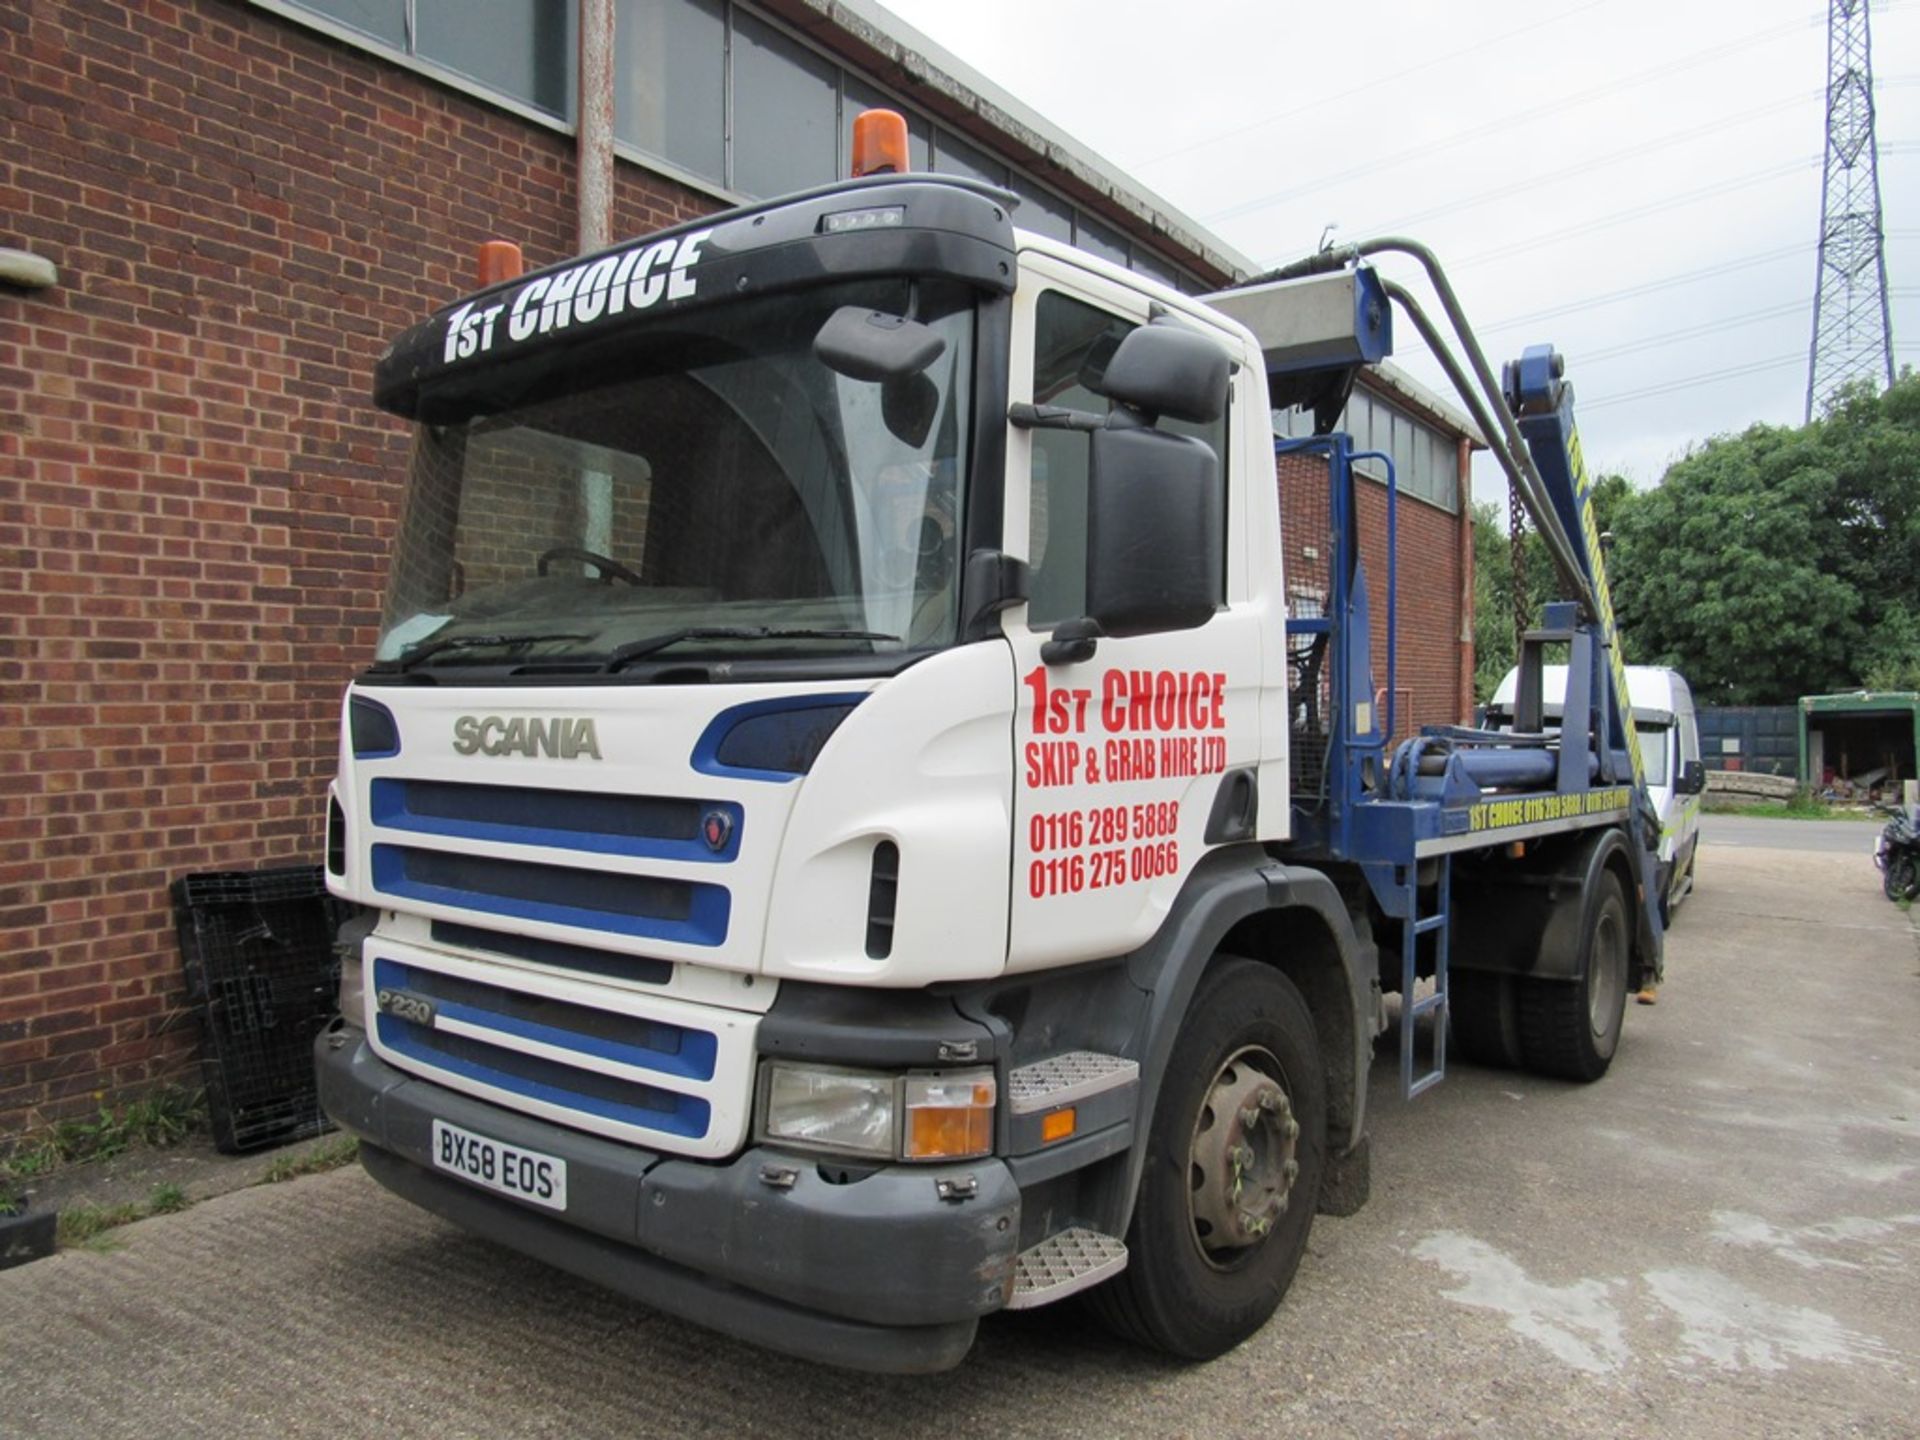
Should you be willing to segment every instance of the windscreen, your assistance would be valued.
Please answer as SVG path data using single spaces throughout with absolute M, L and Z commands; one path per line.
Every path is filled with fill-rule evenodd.
M 1658 725 L 1645 721 L 1637 721 L 1636 726 L 1646 784 L 1655 787 L 1670 785 L 1670 754 L 1672 730 L 1669 726 Z
M 687 312 L 623 340 L 618 351 L 591 346 L 471 385 L 462 400 L 440 399 L 418 433 L 377 658 L 389 667 L 623 670 L 648 657 L 861 655 L 938 648 L 954 640 L 974 335 L 972 300 L 960 287 L 890 281 L 836 285 Z M 852 379 L 815 356 L 815 336 L 846 305 L 911 318 L 939 338 L 938 354 L 922 371 L 876 379 Z

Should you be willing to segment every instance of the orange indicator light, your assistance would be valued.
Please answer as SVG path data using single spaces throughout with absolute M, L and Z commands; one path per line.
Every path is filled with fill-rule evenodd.
M 991 1073 L 974 1071 L 935 1076 L 909 1076 L 906 1081 L 903 1158 L 914 1160 L 964 1158 L 991 1153 L 997 1088 Z

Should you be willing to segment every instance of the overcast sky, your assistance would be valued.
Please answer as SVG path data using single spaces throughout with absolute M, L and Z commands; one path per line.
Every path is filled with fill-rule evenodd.
M 895 13 L 1257 262 L 1278 263 L 1314 249 L 1327 223 L 1344 239 L 1407 232 L 1440 253 L 1496 365 L 1532 343 L 1551 342 L 1566 355 L 1589 465 L 1651 485 L 1690 444 L 1758 422 L 1800 424 L 1804 409 L 1819 226 L 1827 8 L 1817 0 L 1551 0 L 1533 6 L 1362 0 L 1331 6 L 1257 0 L 884 0 Z M 1913 361 L 1920 336 L 1920 0 L 1881 0 L 1871 10 L 1881 183 L 1896 363 Z M 1446 382 L 1402 324 L 1396 360 L 1436 389 Z M 1504 493 L 1496 471 L 1476 482 L 1482 499 Z

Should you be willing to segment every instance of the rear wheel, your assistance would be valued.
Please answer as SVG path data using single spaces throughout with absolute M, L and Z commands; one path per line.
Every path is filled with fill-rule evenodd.
M 1325 1086 L 1312 1017 L 1294 985 L 1272 968 L 1244 958 L 1220 957 L 1203 977 L 1173 1049 L 1151 1123 L 1142 1178 L 1128 1235 L 1129 1268 L 1088 1297 L 1097 1316 L 1127 1339 L 1189 1359 L 1212 1359 L 1252 1335 L 1273 1314 L 1298 1268 L 1318 1198 L 1325 1156 Z
M 1536 1073 L 1583 1081 L 1598 1080 L 1609 1067 L 1619 1040 L 1627 991 L 1631 933 L 1624 895 L 1617 876 L 1604 871 L 1587 903 L 1578 978 L 1575 982 L 1529 978 L 1520 981 L 1517 992 L 1520 1039 L 1527 1069 Z
M 1474 1064 L 1495 1068 L 1517 1069 L 1522 1063 L 1515 978 L 1508 974 L 1452 969 L 1449 973 L 1448 1011 L 1451 1023 L 1451 1041 L 1462 1059 Z

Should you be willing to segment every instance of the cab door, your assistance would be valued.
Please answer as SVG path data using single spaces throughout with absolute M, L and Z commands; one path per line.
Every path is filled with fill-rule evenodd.
M 1226 485 L 1217 607 L 1208 622 L 1188 630 L 1096 640 L 1091 658 L 1048 662 L 1042 652 L 1057 625 L 1086 614 L 1089 436 L 1073 429 L 1009 429 L 1006 549 L 1030 563 L 1029 601 L 1002 616 L 1015 659 L 1014 834 L 1009 970 L 1028 969 L 1124 953 L 1152 937 L 1208 845 L 1208 821 L 1223 783 L 1251 787 L 1252 777 L 1230 772 L 1256 764 L 1260 748 L 1261 626 L 1248 597 L 1245 512 L 1250 485 L 1235 457 L 1239 429 L 1253 425 L 1269 456 L 1267 473 L 1256 478 L 1263 503 L 1273 504 L 1269 428 L 1245 366 L 1236 374 L 1226 416 L 1211 427 L 1161 421 L 1160 428 L 1197 436 L 1215 449 Z M 1014 317 L 1009 398 L 1105 415 L 1111 406 L 1099 388 L 1104 366 L 1123 336 L 1149 319 L 1150 296 L 1049 254 L 1025 253 Z M 1239 347 L 1230 332 L 1212 331 L 1231 354 Z M 1189 315 L 1181 322 L 1209 330 L 1203 317 Z

